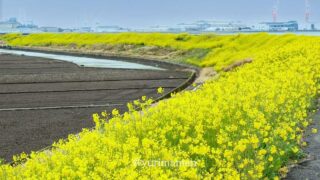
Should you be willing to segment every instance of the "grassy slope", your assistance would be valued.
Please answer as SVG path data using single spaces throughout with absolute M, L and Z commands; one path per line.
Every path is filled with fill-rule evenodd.
M 265 34 L 243 35 L 233 35 L 223 36 L 211 34 L 203 35 L 173 34 L 159 34 L 155 33 L 147 34 L 123 33 L 119 34 L 79 34 L 73 33 L 71 34 L 34 34 L 25 36 L 17 34 L 0 36 L 0 39 L 4 40 L 8 43 L 13 46 L 51 47 L 70 49 L 79 49 L 88 51 L 101 50 L 106 52 L 111 51 L 121 52 L 132 51 L 131 54 L 147 54 L 153 51 L 161 51 L 158 53 L 154 53 L 154 57 L 172 53 L 172 56 L 168 56 L 164 59 L 171 59 L 203 67 L 215 67 L 216 71 L 224 67 L 237 61 L 249 58 L 254 58 L 262 51 L 272 48 L 276 48 L 288 45 L 288 44 L 309 39 L 316 37 L 302 37 L 294 35 L 286 35 L 282 36 Z M 154 48 L 146 49 L 142 47 L 157 47 L 165 51 Z
M 191 38 L 176 42 L 176 38 L 181 35 L 158 35 L 145 34 L 136 36 L 144 38 L 146 45 L 169 46 L 175 48 L 212 48 L 208 56 L 196 63 L 206 66 L 216 64 L 219 68 L 229 64 L 234 60 L 249 57 L 254 57 L 254 62 L 229 73 L 222 73 L 219 78 L 208 82 L 198 91 L 181 93 L 169 100 L 160 102 L 157 106 L 150 108 L 144 108 L 144 114 L 131 110 L 120 117 L 115 110 L 109 123 L 105 123 L 106 114 L 95 115 L 96 129 L 90 132 L 85 130 L 79 136 L 70 136 L 67 142 L 59 142 L 51 152 L 34 153 L 28 161 L 23 165 L 12 167 L 5 165 L 1 166 L 0 177 L 7 178 L 40 178 L 44 179 L 69 177 L 74 178 L 89 177 L 107 179 L 166 178 L 177 177 L 181 178 L 200 179 L 213 177 L 217 179 L 259 179 L 265 177 L 271 178 L 279 176 L 278 172 L 285 172 L 286 168 L 281 168 L 291 159 L 297 159 L 301 154 L 300 147 L 303 143 L 302 139 L 303 131 L 311 121 L 307 118 L 308 113 L 312 110 L 320 88 L 320 42 L 318 37 L 299 37 L 291 35 L 283 36 L 258 35 L 224 36 L 205 35 L 201 36 L 182 35 Z M 152 167 L 135 165 L 136 160 L 197 161 L 197 167 L 168 167 L 160 166 Z M 142 39 L 130 34 L 118 35 L 96 35 L 82 35 L 86 37 L 101 36 L 107 38 L 109 43 L 141 43 Z M 26 45 L 39 46 L 40 41 L 58 42 L 47 39 L 35 40 L 32 44 L 27 43 L 32 36 L 21 37 L 17 36 L 9 41 L 12 45 Z M 59 38 L 67 35 L 51 35 Z M 150 103 L 140 99 L 144 105 Z M 50 35 L 32 35 L 37 37 Z M 74 39 L 70 42 L 77 43 Z

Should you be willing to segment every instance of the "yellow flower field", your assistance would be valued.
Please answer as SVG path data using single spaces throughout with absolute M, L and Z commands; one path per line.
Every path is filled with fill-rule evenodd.
M 178 34 L 143 33 L 130 33 L 108 34 L 73 33 L 59 34 L 44 33 L 42 34 L 33 34 L 27 35 L 15 34 L 1 35 L 0 39 L 5 41 L 12 46 L 48 47 L 61 47 L 67 49 L 71 47 L 84 48 L 89 50 L 94 49 L 95 46 L 114 45 L 125 45 L 144 46 L 149 47 L 153 46 L 167 48 L 190 51 L 190 52 L 199 50 L 202 52 L 200 56 L 193 57 L 189 57 L 183 60 L 184 63 L 192 64 L 197 66 L 206 67 L 213 67 L 217 70 L 220 70 L 224 67 L 237 61 L 240 61 L 247 58 L 254 58 L 263 51 L 273 48 L 279 48 L 294 43 L 312 40 L 316 40 L 320 41 L 320 37 L 309 37 L 293 35 L 271 35 L 264 33 L 245 35 L 246 34 L 232 35 L 224 35 L 206 34 L 200 35 Z
M 302 136 L 304 131 L 310 122 L 308 114 L 315 110 L 316 101 L 320 87 L 320 42 L 318 38 L 312 37 L 300 37 L 292 35 L 282 36 L 259 35 L 244 36 L 244 40 L 254 38 L 240 43 L 245 46 L 237 50 L 233 50 L 238 42 L 234 45 L 224 45 L 223 52 L 212 52 L 199 63 L 205 66 L 215 64 L 221 67 L 231 63 L 231 59 L 245 58 L 253 53 L 254 62 L 227 73 L 221 72 L 218 77 L 209 81 L 196 91 L 175 94 L 171 99 L 159 102 L 156 106 L 149 107 L 152 101 L 143 97 L 138 101 L 128 105 L 129 111 L 121 116 L 117 110 L 92 115 L 97 127 L 93 131 L 85 130 L 78 135 L 70 135 L 67 141 L 62 140 L 55 144 L 53 150 L 30 154 L 31 158 L 24 163 L 13 167 L 9 165 L 2 165 L 0 169 L 0 179 L 148 179 L 261 179 L 265 178 L 276 179 L 286 170 L 285 165 L 291 160 L 295 160 L 301 157 Z M 238 36 L 219 36 L 220 41 L 227 41 Z M 203 46 L 199 43 L 195 47 L 209 47 L 216 42 L 207 41 Z M 195 41 L 199 40 L 205 36 L 189 36 Z M 138 112 L 133 109 L 137 105 L 142 107 L 142 112 Z M 270 46 L 278 43 L 274 40 L 279 40 L 279 44 L 284 45 Z M 252 43 L 261 45 L 252 48 Z M 137 39 L 141 40 L 139 36 L 130 35 Z M 193 42 L 185 46 L 192 46 Z M 173 46 L 178 47 L 179 43 Z M 169 37 L 174 35 L 164 35 Z

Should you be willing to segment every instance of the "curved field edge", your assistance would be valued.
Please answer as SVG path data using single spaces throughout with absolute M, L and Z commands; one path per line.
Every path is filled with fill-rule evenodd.
M 302 138 L 304 130 L 311 121 L 308 116 L 315 108 L 315 103 L 318 96 L 320 77 L 319 73 L 320 67 L 320 43 L 317 38 L 307 38 L 300 42 L 293 42 L 283 47 L 273 47 L 260 51 L 255 57 L 252 63 L 228 73 L 221 73 L 218 78 L 207 82 L 197 91 L 179 93 L 169 100 L 159 102 L 155 107 L 149 107 L 150 102 L 144 98 L 129 105 L 130 111 L 120 116 L 115 109 L 111 115 L 104 113 L 93 115 L 97 126 L 93 131 L 85 130 L 78 135 L 70 135 L 67 141 L 61 141 L 55 144 L 53 150 L 31 154 L 31 158 L 23 164 L 14 167 L 7 165 L 1 165 L 0 178 L 39 178 L 69 178 L 73 179 L 85 177 L 99 179 L 174 178 L 182 178 L 248 179 L 277 178 L 286 171 L 285 165 L 291 160 L 298 159 L 302 154 L 300 148 L 304 143 Z M 143 110 L 139 112 L 133 110 L 133 106 L 141 106 Z M 166 162 L 176 162 L 171 164 Z
M 99 54 L 107 53 L 113 55 L 136 56 L 186 63 L 202 67 L 213 67 L 218 71 L 233 63 L 247 59 L 253 59 L 261 52 L 271 48 L 279 48 L 293 43 L 311 39 L 319 39 L 319 37 L 298 36 L 291 34 L 279 36 L 280 35 L 271 35 L 264 33 L 246 35 L 242 34 L 236 35 L 224 35 L 224 36 L 212 34 L 195 35 L 185 34 L 171 34 L 149 33 L 129 33 L 107 34 L 74 33 L 58 34 L 42 33 L 44 34 L 32 34 L 28 35 L 14 34 L 1 35 L 0 39 L 12 46 L 34 47 L 50 49 L 57 49 L 66 51 L 85 52 L 91 52 Z

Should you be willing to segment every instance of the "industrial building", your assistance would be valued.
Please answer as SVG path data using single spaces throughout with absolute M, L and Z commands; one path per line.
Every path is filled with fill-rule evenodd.
M 250 29 L 250 28 L 240 22 L 224 22 L 214 21 L 207 23 L 210 25 L 203 31 L 208 32 L 223 31 L 237 31 L 246 30 Z
M 201 20 L 203 21 L 198 21 L 194 23 L 182 23 L 177 25 L 177 26 L 170 28 L 170 31 L 181 32 L 207 32 L 226 31 L 240 31 L 244 29 L 247 29 L 247 26 L 239 22 L 233 22 L 213 21 L 207 21 Z
M 299 26 L 297 21 L 290 21 L 286 22 L 265 22 L 261 23 L 257 26 L 257 30 L 264 31 L 297 31 L 299 30 Z
M 104 33 L 108 33 L 123 32 L 127 32 L 130 30 L 128 29 L 117 26 L 98 26 L 95 28 L 95 32 Z
M 13 32 L 18 32 L 18 29 L 17 29 L 20 25 L 21 27 L 21 23 L 18 22 L 16 18 L 10 18 L 10 19 L 6 21 L 0 22 L 0 31 L 1 33 L 5 33 L 12 32 L 12 30 L 14 30 Z
M 57 27 L 42 27 L 39 29 L 43 32 L 62 32 L 62 29 Z

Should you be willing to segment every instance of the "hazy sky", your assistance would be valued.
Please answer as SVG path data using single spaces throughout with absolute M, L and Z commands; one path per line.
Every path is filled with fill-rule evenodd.
M 199 20 L 229 20 L 247 22 L 252 23 L 272 20 L 272 11 L 275 0 L 2 0 L 2 15 L 4 19 L 11 17 L 16 17 L 23 21 L 31 21 L 41 26 L 53 26 L 70 27 L 94 25 L 98 23 L 101 25 L 118 25 L 126 27 L 145 27 L 155 25 L 172 25 L 183 22 L 191 22 Z M 305 9 L 304 0 L 280 0 L 279 11 L 279 21 L 296 20 L 303 22 Z M 311 6 L 311 21 L 320 22 L 320 0 L 310 0 Z

